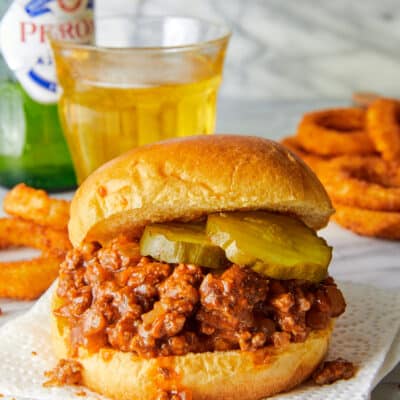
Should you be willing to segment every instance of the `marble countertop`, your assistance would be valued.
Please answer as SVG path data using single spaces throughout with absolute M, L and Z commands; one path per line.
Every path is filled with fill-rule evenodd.
M 400 34 L 400 16 L 398 0 L 367 0 L 359 1 L 337 0 L 301 0 L 301 7 L 297 1 L 267 0 L 193 0 L 189 2 L 185 0 L 96 0 L 96 12 L 103 16 L 111 14 L 150 15 L 186 15 L 221 22 L 229 26 L 233 33 L 227 53 L 224 73 L 225 77 L 221 90 L 224 95 L 237 98 L 278 99 L 306 99 L 350 96 L 353 91 L 375 91 L 397 97 L 400 93 L 400 84 L 398 73 L 400 61 L 398 49 Z
M 344 280 L 365 283 L 384 288 L 395 288 L 400 287 L 400 243 L 360 237 L 332 223 L 321 233 L 334 248 L 334 255 L 330 270 L 331 274 L 338 280 Z M 273 139 L 278 139 L 293 132 L 300 117 L 304 112 L 317 108 L 346 105 L 346 101 L 330 100 L 323 101 L 279 102 L 242 101 L 221 99 L 219 103 L 218 132 L 252 134 L 267 137 Z M 377 386 L 372 395 L 372 400 L 391 400 L 400 399 L 400 365 Z M 13 318 L 27 309 L 32 303 L 0 300 L 0 306 L 5 313 L 0 319 L 0 325 Z M 15 252 L 0 253 L 0 260 L 16 258 Z M 0 204 L 6 191 L 0 188 Z M 72 194 L 61 194 L 62 197 L 68 197 Z M 31 254 L 25 252 L 24 256 Z

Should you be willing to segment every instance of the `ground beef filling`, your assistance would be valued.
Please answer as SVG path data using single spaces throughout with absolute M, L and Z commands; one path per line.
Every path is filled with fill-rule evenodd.
M 187 264 L 171 265 L 140 256 L 138 244 L 120 236 L 103 248 L 97 243 L 86 244 L 82 248 L 70 251 L 62 265 L 57 293 L 64 303 L 54 314 L 66 319 L 71 329 L 71 339 L 72 349 L 82 345 L 93 352 L 102 347 L 111 347 L 122 351 L 133 352 L 145 358 L 209 351 L 238 349 L 250 351 L 269 345 L 282 346 L 290 342 L 304 342 L 311 330 L 325 328 L 331 318 L 339 316 L 345 309 L 345 300 L 331 277 L 318 284 L 313 284 L 305 281 L 289 280 L 285 281 L 269 279 L 247 268 L 243 268 L 233 264 L 222 272 Z
M 42 385 L 45 387 L 55 386 L 72 385 L 78 385 L 82 384 L 82 365 L 78 362 L 74 360 L 66 359 L 61 359 L 58 363 L 54 369 L 45 372 L 44 375 L 49 379 Z
M 356 368 L 354 364 L 343 359 L 340 358 L 332 361 L 327 361 L 321 364 L 319 368 L 314 372 L 313 376 L 313 380 L 316 384 L 320 385 L 331 384 L 341 379 L 345 379 L 346 380 L 352 378 L 356 372 Z

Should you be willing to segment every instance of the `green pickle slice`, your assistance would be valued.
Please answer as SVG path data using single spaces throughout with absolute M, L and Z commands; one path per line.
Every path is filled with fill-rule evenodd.
M 163 224 L 153 224 L 146 226 L 140 241 L 140 251 L 143 256 L 150 256 L 157 260 L 169 263 L 189 263 L 216 269 L 226 266 L 228 262 L 223 249 L 213 244 L 205 233 L 205 224 L 189 223 L 167 223 Z
M 206 228 L 206 233 L 214 244 L 223 248 L 228 259 L 232 262 L 242 266 L 249 266 L 256 271 L 269 277 L 277 279 L 301 279 L 316 282 L 323 280 L 326 276 L 329 263 L 331 259 L 332 249 L 326 244 L 325 240 L 317 236 L 314 231 L 298 220 L 292 217 L 263 211 L 237 212 L 222 213 L 209 215 Z

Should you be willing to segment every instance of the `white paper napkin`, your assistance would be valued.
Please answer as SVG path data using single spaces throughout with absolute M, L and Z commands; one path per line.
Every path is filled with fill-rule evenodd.
M 344 292 L 348 305 L 346 312 L 337 322 L 329 354 L 330 359 L 341 357 L 356 363 L 359 369 L 355 377 L 347 381 L 339 381 L 332 385 L 318 387 L 311 384 L 306 384 L 289 393 L 276 396 L 275 400 L 367 400 L 375 384 L 400 361 L 400 346 L 398 333 L 400 326 L 400 291 L 386 290 L 350 283 L 339 283 L 340 287 Z M 28 313 L 4 325 L 0 330 L 0 394 L 4 395 L 3 399 L 34 400 L 105 399 L 85 389 L 87 396 L 79 397 L 82 387 L 43 388 L 42 384 L 45 380 L 43 373 L 53 367 L 56 362 L 51 350 L 49 331 L 49 309 L 50 299 L 53 288 L 51 288 L 33 307 Z

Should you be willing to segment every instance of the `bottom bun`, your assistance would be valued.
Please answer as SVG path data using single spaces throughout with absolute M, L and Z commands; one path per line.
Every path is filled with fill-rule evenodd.
M 171 393 L 185 391 L 191 394 L 187 397 L 196 400 L 240 400 L 257 400 L 288 390 L 298 385 L 309 377 L 326 355 L 333 328 L 333 319 L 327 329 L 312 332 L 304 343 L 291 343 L 283 348 L 277 349 L 271 346 L 253 352 L 233 351 L 220 352 L 192 353 L 186 355 L 143 359 L 131 353 L 104 348 L 95 353 L 90 354 L 82 348 L 78 350 L 78 356 L 73 357 L 83 365 L 82 379 L 85 386 L 101 394 L 120 400 L 154 400 L 163 390 Z M 61 318 L 52 315 L 52 339 L 55 353 L 58 358 L 69 358 L 69 329 Z M 53 302 L 53 309 L 61 304 L 56 296 Z

